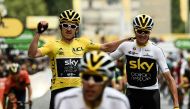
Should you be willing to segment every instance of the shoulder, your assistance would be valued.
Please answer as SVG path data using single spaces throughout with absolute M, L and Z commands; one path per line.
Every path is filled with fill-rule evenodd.
M 44 44 L 45 45 L 52 45 L 57 44 L 61 42 L 61 40 L 56 40 L 52 41 L 49 41 Z
M 160 47 L 155 43 L 151 41 L 149 41 L 149 43 L 152 47 L 153 50 L 158 51 L 162 51 L 162 48 Z
M 106 87 L 105 92 L 106 97 L 111 100 L 116 100 L 120 102 L 128 102 L 128 100 L 126 96 L 122 93 L 115 89 L 108 87 Z
M 81 88 L 74 88 L 70 89 L 66 91 L 59 93 L 56 95 L 56 100 L 58 101 L 62 100 L 60 101 L 72 99 L 74 98 L 77 98 L 78 96 L 78 95 L 82 94 L 82 92 Z
M 21 76 L 28 76 L 29 74 L 28 75 L 28 71 L 24 70 L 21 70 L 20 73 Z
M 90 41 L 90 39 L 83 37 L 79 37 L 81 38 L 76 38 L 73 40 L 78 41 Z
M 126 41 L 122 43 L 121 43 L 118 48 L 121 49 L 125 50 L 132 47 L 135 43 L 133 42 L 135 41 Z

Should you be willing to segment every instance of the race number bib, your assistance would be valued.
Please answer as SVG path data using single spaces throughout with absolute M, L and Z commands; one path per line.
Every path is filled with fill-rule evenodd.
M 57 67 L 58 77 L 79 77 L 79 72 L 78 63 L 80 62 L 80 58 L 63 58 L 59 59 L 56 59 L 57 63 Z

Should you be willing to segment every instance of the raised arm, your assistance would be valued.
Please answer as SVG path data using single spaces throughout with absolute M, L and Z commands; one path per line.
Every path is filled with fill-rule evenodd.
M 134 39 L 134 37 L 130 37 L 125 39 L 117 41 L 116 41 L 105 43 L 101 45 L 100 50 L 107 52 L 112 52 L 116 50 L 119 45 L 123 42 L 128 41 L 130 41 Z
M 40 50 L 38 48 L 38 43 L 40 35 L 39 33 L 36 33 L 29 47 L 28 54 L 28 56 L 33 58 L 42 56 Z
M 38 48 L 38 42 L 40 37 L 40 33 L 41 35 L 48 27 L 48 23 L 46 21 L 42 21 L 38 23 L 38 27 L 36 28 L 38 28 L 38 32 L 36 33 L 35 34 L 35 35 L 29 47 L 28 54 L 28 56 L 33 58 L 37 57 L 41 57 L 42 55 L 39 49 Z

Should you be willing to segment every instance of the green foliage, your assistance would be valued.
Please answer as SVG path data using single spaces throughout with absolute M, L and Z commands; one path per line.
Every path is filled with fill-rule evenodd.
M 7 8 L 8 12 L 8 16 L 10 17 L 14 17 L 18 18 L 24 22 L 25 22 L 26 16 L 33 15 L 31 16 L 35 15 L 33 16 L 42 15 L 47 15 L 48 11 L 46 8 L 47 7 L 46 4 L 44 0 L 5 0 L 5 2 L 4 3 Z
M 172 20 L 171 18 L 172 22 L 172 33 L 185 33 L 185 25 L 183 21 L 181 20 L 180 13 L 180 0 L 172 0 L 171 2 L 172 6 L 171 4 L 171 10 Z
M 47 5 L 48 9 L 48 14 L 50 15 L 54 15 L 58 16 L 61 12 L 68 9 L 72 9 L 72 0 L 46 0 Z

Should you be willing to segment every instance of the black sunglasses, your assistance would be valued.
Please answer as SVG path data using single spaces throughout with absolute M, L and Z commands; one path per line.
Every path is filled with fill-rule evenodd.
M 151 31 L 143 30 L 137 30 L 135 31 L 139 34 L 146 33 L 144 34 L 149 34 L 150 32 Z
M 74 24 L 70 24 L 64 23 L 59 25 L 63 26 L 62 27 L 67 29 L 68 28 L 76 29 L 78 26 Z
M 86 81 L 90 81 L 88 80 L 92 77 L 96 83 L 100 83 L 103 82 L 103 77 L 99 75 L 95 75 L 87 74 L 82 74 L 82 79 Z

